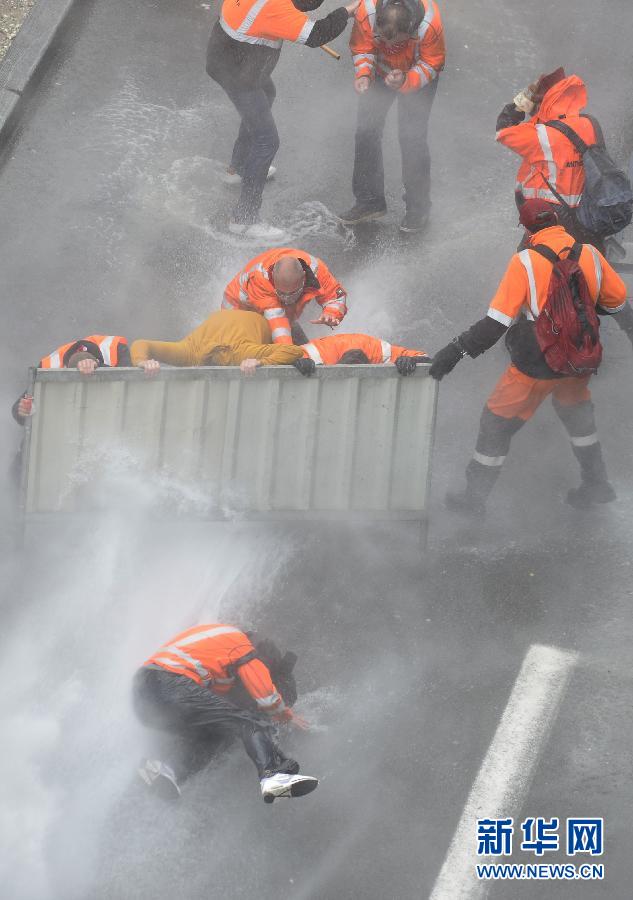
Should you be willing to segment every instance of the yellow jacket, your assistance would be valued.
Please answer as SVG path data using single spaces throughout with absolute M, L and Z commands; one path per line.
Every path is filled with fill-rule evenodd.
M 245 359 L 256 358 L 264 365 L 289 365 L 304 355 L 301 346 L 278 344 L 273 344 L 269 324 L 263 316 L 255 312 L 236 310 L 222 310 L 214 313 L 202 324 L 180 341 L 165 341 L 137 340 L 131 344 L 131 356 L 133 366 L 151 358 L 172 366 L 238 365 Z

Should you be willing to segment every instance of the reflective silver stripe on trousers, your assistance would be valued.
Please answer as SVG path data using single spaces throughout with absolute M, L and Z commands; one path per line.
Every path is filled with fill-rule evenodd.
M 491 307 L 487 310 L 487 316 L 500 323 L 509 327 L 513 323 L 513 318 Z
M 365 0 L 365 6 L 367 13 L 368 19 L 373 28 L 372 18 L 376 18 L 375 17 L 376 10 L 374 0 Z
M 238 41 L 251 44 L 266 46 L 275 49 L 280 49 L 283 43 L 283 40 L 270 40 L 262 38 L 258 38 L 247 35 L 233 29 L 221 17 L 219 21 L 223 30 L 231 37 Z
M 530 251 L 524 250 L 518 254 L 519 259 L 523 265 L 526 271 L 529 285 L 530 301 L 530 307 L 535 319 L 539 314 L 538 299 L 534 273 Z
M 548 181 L 553 188 L 557 188 L 557 167 L 553 156 L 546 125 L 540 124 L 536 126 L 536 131 L 544 158 L 547 163 L 549 176 Z
M 380 342 L 381 346 L 382 358 L 382 363 L 388 363 L 391 358 L 391 344 L 388 342 L 381 339 Z
M 271 331 L 271 335 L 273 340 L 278 337 L 283 336 L 290 336 L 291 332 L 288 328 L 280 327 L 281 328 L 276 328 Z
M 50 368 L 61 368 L 61 360 L 59 352 L 57 351 L 50 355 Z
M 573 446 L 578 447 L 587 447 L 595 444 L 599 442 L 598 434 L 594 432 L 595 433 L 585 436 L 578 437 L 570 436 L 570 440 Z
M 323 360 L 320 353 L 317 348 L 310 342 L 303 345 L 302 344 L 302 348 L 317 365 L 323 365 Z
M 111 347 L 115 336 L 107 336 L 98 346 L 106 366 L 112 366 L 111 355 Z
M 278 308 L 266 309 L 264 312 L 264 318 L 269 321 L 276 318 L 285 317 L 285 312 L 283 308 L 277 307 Z
M 474 460 L 482 465 L 490 467 L 497 467 L 502 466 L 505 460 L 506 456 L 499 456 L 495 457 L 487 456 L 475 451 L 472 458 Z

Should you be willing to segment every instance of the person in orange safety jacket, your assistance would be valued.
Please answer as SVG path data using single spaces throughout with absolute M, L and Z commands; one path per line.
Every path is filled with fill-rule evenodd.
M 213 755 L 235 736 L 240 736 L 247 753 L 257 768 L 263 799 L 268 803 L 279 797 L 297 797 L 314 790 L 319 782 L 315 777 L 298 775 L 299 764 L 283 755 L 275 740 L 275 724 L 286 722 L 305 729 L 308 724 L 291 710 L 297 695 L 292 670 L 297 657 L 291 653 L 282 654 L 273 642 L 224 623 L 199 624 L 174 636 L 147 659 L 134 677 L 133 696 L 135 712 L 144 725 L 180 736 L 183 750 L 169 764 L 160 759 L 146 759 L 138 772 L 145 783 L 164 795 L 176 799 L 180 794 L 179 783 L 205 766 Z
M 558 120 L 573 129 L 586 144 L 604 144 L 604 138 L 599 124 L 596 119 L 582 112 L 587 104 L 587 90 L 584 82 L 576 75 L 566 76 L 562 67 L 549 74 L 542 76 L 504 107 L 498 118 L 496 140 L 522 157 L 515 188 L 517 208 L 527 199 L 543 199 L 555 205 L 560 224 L 579 242 L 594 244 L 601 253 L 605 253 L 605 241 L 586 230 L 576 218 L 574 211 L 580 202 L 585 184 L 585 175 L 582 156 L 567 137 L 547 123 Z M 633 309 L 627 304 L 615 321 L 633 345 Z
M 316 49 L 341 34 L 357 8 L 358 0 L 333 10 L 323 18 L 315 20 L 306 14 L 321 6 L 321 0 L 222 0 L 219 18 L 212 31 L 207 50 L 207 74 L 223 88 L 239 114 L 241 123 L 228 172 L 222 177 L 226 182 L 241 184 L 241 193 L 229 225 L 229 231 L 263 242 L 280 242 L 288 240 L 284 230 L 258 220 L 265 181 L 275 173 L 272 163 L 279 146 L 279 137 L 272 111 L 276 90 L 271 75 L 278 61 L 284 40 Z
M 126 338 L 118 335 L 104 335 L 96 334 L 62 345 L 39 361 L 38 368 L 47 369 L 76 368 L 81 375 L 88 376 L 93 374 L 98 367 L 127 367 L 132 366 L 129 347 Z M 32 397 L 25 392 L 13 405 L 12 414 L 18 424 L 24 425 L 26 418 L 33 414 Z
M 509 449 L 512 437 L 531 417 L 546 397 L 552 395 L 554 409 L 568 433 L 573 451 L 581 467 L 581 486 L 568 492 L 567 502 L 580 509 L 615 499 L 615 493 L 608 479 L 599 441 L 588 384 L 589 376 L 564 376 L 550 369 L 541 352 L 528 321 L 535 321 L 547 298 L 553 263 L 534 248 L 541 246 L 564 258 L 574 246 L 574 240 L 558 223 L 555 206 L 543 199 L 526 200 L 520 209 L 520 221 L 531 235 L 529 247 L 513 256 L 485 317 L 437 353 L 430 369 L 431 376 L 439 380 L 451 371 L 465 354 L 473 358 L 488 350 L 506 332 L 511 362 L 494 389 L 483 410 L 475 452 L 466 470 L 467 487 L 462 493 L 449 492 L 446 497 L 447 506 L 454 510 L 478 516 L 484 513 L 485 502 L 499 475 Z M 581 250 L 578 262 L 599 315 L 618 314 L 626 304 L 626 285 L 596 248 L 590 245 L 579 245 Z M 525 317 L 508 332 L 516 317 L 523 313 Z
M 402 376 L 412 374 L 419 362 L 431 362 L 425 351 L 407 349 L 370 335 L 343 333 L 310 340 L 301 346 L 306 357 L 292 364 L 304 374 L 311 374 L 317 365 L 358 364 L 385 364 L 394 363 Z
M 353 180 L 354 206 L 340 217 L 345 224 L 353 224 L 382 216 L 386 211 L 382 149 L 382 136 L 388 111 L 394 101 L 398 99 L 398 131 L 401 150 L 406 213 L 400 227 L 403 232 L 419 232 L 426 226 L 430 211 L 430 180 L 431 162 L 427 139 L 428 123 L 440 73 L 445 65 L 444 33 L 438 4 L 433 0 L 361 0 L 350 39 L 355 71 L 355 89 L 359 96 Z
M 293 330 L 299 344 L 308 339 L 296 322 L 306 305 L 314 299 L 322 308 L 322 314 L 313 324 L 323 324 L 335 327 L 339 325 L 347 311 L 345 290 L 332 274 L 324 262 L 304 251 L 291 248 L 279 248 L 266 251 L 253 259 L 232 279 L 225 289 L 222 309 L 234 308 L 259 312 L 266 318 L 270 327 L 273 343 L 293 344 Z

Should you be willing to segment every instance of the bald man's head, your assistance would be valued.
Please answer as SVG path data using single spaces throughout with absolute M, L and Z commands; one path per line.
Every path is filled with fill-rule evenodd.
M 300 262 L 296 257 L 286 256 L 277 261 L 274 265 L 272 271 L 274 287 L 281 301 L 285 305 L 292 304 L 298 300 L 303 290 L 305 282 L 305 272 Z

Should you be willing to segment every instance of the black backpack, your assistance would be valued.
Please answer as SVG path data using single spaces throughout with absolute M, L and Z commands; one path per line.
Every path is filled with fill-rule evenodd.
M 618 233 L 631 223 L 633 216 L 633 191 L 628 177 L 615 163 L 606 149 L 599 126 L 595 120 L 589 116 L 599 138 L 598 143 L 590 146 L 570 127 L 559 120 L 547 121 L 545 125 L 562 133 L 576 148 L 582 157 L 585 174 L 585 185 L 579 206 L 573 211 L 579 222 L 586 230 L 599 237 L 605 237 Z M 564 206 L 569 207 L 548 181 L 549 188 Z

